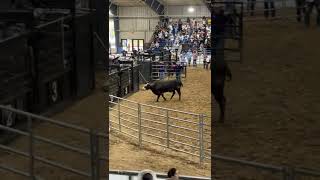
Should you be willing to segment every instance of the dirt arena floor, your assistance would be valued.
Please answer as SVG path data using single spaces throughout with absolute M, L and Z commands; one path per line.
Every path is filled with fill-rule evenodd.
M 179 171 L 181 175 L 200 176 L 210 176 L 210 162 L 206 163 L 203 167 L 199 167 L 199 158 L 190 156 L 185 154 L 152 145 L 146 147 L 140 150 L 136 143 L 132 139 L 124 137 L 120 137 L 118 133 L 111 133 L 110 138 L 110 148 L 109 152 L 110 160 L 109 165 L 110 169 L 133 170 L 151 169 L 157 172 L 166 173 L 169 168 L 176 167 Z M 187 78 L 183 79 L 182 97 L 180 102 L 178 98 L 178 93 L 170 102 L 171 92 L 164 95 L 169 100 L 165 101 L 161 97 L 157 103 L 156 100 L 156 96 L 150 91 L 141 90 L 138 92 L 128 97 L 127 99 L 141 103 L 168 108 L 195 113 L 202 113 L 208 116 L 211 116 L 211 107 L 210 94 L 211 82 L 210 71 L 202 69 L 202 67 L 194 68 L 192 67 L 187 69 Z M 210 118 L 207 118 L 205 124 L 206 122 L 210 128 Z M 209 142 L 211 137 L 206 137 Z M 153 134 L 158 133 L 153 130 Z M 210 135 L 210 131 L 205 132 Z
M 97 87 L 93 94 L 73 104 L 56 115 L 52 116 L 52 119 L 58 120 L 69 123 L 88 128 L 92 128 L 106 132 L 106 111 L 105 102 L 106 96 L 102 90 L 102 86 L 104 81 L 104 74 L 97 74 Z M 82 170 L 90 173 L 90 160 L 86 156 L 48 144 L 37 141 L 34 145 L 34 151 L 36 156 L 47 158 L 47 159 L 62 163 L 72 168 Z M 63 128 L 47 123 L 37 123 L 34 128 L 34 134 L 40 136 L 63 143 L 80 148 L 90 150 L 89 136 L 70 129 Z M 35 162 L 35 174 L 43 178 L 38 180 L 84 180 L 88 179 L 45 164 L 39 162 Z M 29 159 L 12 153 L 8 153 L 1 150 L 0 153 L 0 163 L 5 164 L 11 167 L 28 172 L 29 163 Z M 10 143 L 10 147 L 14 147 L 22 151 L 28 152 L 28 138 L 24 137 L 18 137 L 14 142 Z M 27 179 L 22 176 L 13 174 L 6 171 L 0 170 L 1 180 L 18 180 Z M 106 152 L 105 141 L 104 139 L 100 139 L 100 152 Z M 106 172 L 107 166 L 106 162 L 102 163 L 103 172 Z
M 251 161 L 283 166 L 308 168 L 320 171 L 320 120 L 320 86 L 319 82 L 320 72 L 319 68 L 320 64 L 320 28 L 313 27 L 307 28 L 296 22 L 263 20 L 259 22 L 246 22 L 244 30 L 244 64 L 230 63 L 234 78 L 232 82 L 227 84 L 225 93 L 228 99 L 227 116 L 225 124 L 215 124 L 214 149 L 215 153 Z M 219 179 L 240 179 L 244 180 L 263 179 L 282 179 L 281 175 L 266 173 L 242 166 L 224 163 L 220 161 L 214 161 L 214 178 Z

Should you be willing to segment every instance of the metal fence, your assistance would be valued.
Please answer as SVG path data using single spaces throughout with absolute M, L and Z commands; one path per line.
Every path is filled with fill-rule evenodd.
M 138 141 L 139 146 L 150 144 L 170 149 L 190 155 L 199 157 L 200 163 L 208 162 L 211 158 L 211 131 L 210 120 L 203 114 L 198 114 L 165 108 L 144 104 L 110 95 L 110 105 L 109 110 L 110 126 L 110 130 L 115 130 Z
M 256 173 L 252 171 L 248 171 L 249 175 L 247 173 L 246 178 L 251 175 L 255 177 L 254 179 L 265 179 L 265 177 L 269 177 L 266 179 L 289 180 L 315 180 L 320 178 L 320 172 L 313 170 L 302 168 L 298 168 L 282 166 L 278 166 L 269 164 L 259 163 L 250 161 L 242 160 L 237 158 L 233 158 L 224 156 L 217 155 L 213 155 L 212 157 L 215 162 L 220 161 L 226 163 L 237 165 L 239 165 L 239 169 L 242 169 L 239 171 L 244 171 L 249 169 L 251 166 Z M 228 174 L 228 178 L 231 179 L 232 174 Z M 237 172 L 233 169 L 232 171 L 233 171 L 235 175 Z M 217 172 L 218 175 L 218 170 L 214 171 Z M 258 177 L 257 174 L 261 176 Z
M 173 62 L 169 61 L 161 61 L 162 64 L 161 64 L 157 62 L 152 62 L 152 71 L 151 76 L 152 80 L 156 80 L 173 77 L 174 78 L 176 78 L 177 73 L 176 72 L 175 65 L 171 64 Z M 182 78 L 186 78 L 187 76 L 187 67 L 186 65 L 182 65 L 181 70 L 180 77 Z
M 108 161 L 107 157 L 101 154 L 107 152 L 99 152 L 101 142 L 100 138 L 107 139 L 107 134 L 99 133 L 94 130 L 85 128 L 67 123 L 51 119 L 45 117 L 14 109 L 4 106 L 0 105 L 0 111 L 10 112 L 12 115 L 15 114 L 20 116 L 27 121 L 27 131 L 20 130 L 16 128 L 10 128 L 6 126 L 0 124 L 0 130 L 14 133 L 28 138 L 29 144 L 28 148 L 28 152 L 24 152 L 15 148 L 10 147 L 5 145 L 0 145 L 0 149 L 24 157 L 29 158 L 28 172 L 23 171 L 12 167 L 10 167 L 5 164 L 0 164 L 0 169 L 11 172 L 15 174 L 19 175 L 33 179 L 42 179 L 36 173 L 35 163 L 39 162 L 43 163 L 52 167 L 59 168 L 77 175 L 93 180 L 97 180 L 101 177 L 105 177 L 99 168 L 104 168 L 99 165 L 103 161 Z M 48 123 L 56 126 L 65 128 L 79 132 L 83 134 L 88 135 L 88 140 L 90 143 L 90 149 L 83 149 L 49 139 L 35 134 L 33 126 L 35 125 L 34 120 Z M 36 156 L 34 145 L 36 141 L 49 144 L 80 155 L 83 155 L 90 159 L 90 172 L 85 172 L 65 165 L 60 162 L 56 162 L 40 156 Z
M 133 180 L 137 179 L 137 177 L 139 173 L 138 171 L 127 171 L 113 170 L 109 170 L 109 177 L 110 180 L 114 180 L 110 176 L 111 175 L 118 177 L 127 177 L 125 178 L 129 180 Z M 184 180 L 209 180 L 212 178 L 204 177 L 186 176 L 179 176 L 179 179 Z M 157 177 L 157 179 L 162 180 L 167 179 L 167 175 L 158 173 L 156 173 Z

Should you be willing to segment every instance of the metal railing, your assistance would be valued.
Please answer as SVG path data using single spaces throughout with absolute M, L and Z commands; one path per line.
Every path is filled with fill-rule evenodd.
M 132 180 L 138 176 L 139 172 L 137 171 L 130 171 L 114 170 L 109 170 L 109 175 L 117 175 L 119 176 L 126 177 L 130 180 Z M 188 176 L 179 176 L 179 179 L 184 180 L 210 180 L 212 179 L 208 177 L 204 177 Z M 167 175 L 159 173 L 156 173 L 158 179 L 166 179 L 168 178 Z M 113 179 L 109 177 L 110 180 L 114 180 Z
M 170 61 L 165 61 L 161 63 L 167 63 L 165 64 L 158 64 L 152 63 L 152 69 L 151 76 L 153 80 L 157 80 L 161 79 L 162 76 L 164 78 L 162 79 L 173 77 L 175 78 L 177 73 L 176 74 L 176 70 L 173 68 L 176 66 L 172 65 L 169 65 Z M 183 78 L 187 78 L 187 65 L 182 65 L 182 68 L 180 73 L 180 77 Z M 162 72 L 159 71 L 163 70 L 162 71 Z
M 14 114 L 18 115 L 24 118 L 27 122 L 27 131 L 20 130 L 12 127 L 8 127 L 0 124 L 0 130 L 17 134 L 28 138 L 29 144 L 28 148 L 28 152 L 24 152 L 15 148 L 8 146 L 4 145 L 0 145 L 0 149 L 9 152 L 28 158 L 29 158 L 29 163 L 28 172 L 23 171 L 10 167 L 5 164 L 0 164 L 0 169 L 8 171 L 21 176 L 28 177 L 33 179 L 41 177 L 36 175 L 35 170 L 35 162 L 40 162 L 51 166 L 57 168 L 59 168 L 77 175 L 88 178 L 92 180 L 98 180 L 100 177 L 100 165 L 101 161 L 107 161 L 106 156 L 101 155 L 101 152 L 99 152 L 99 138 L 107 138 L 107 135 L 97 132 L 94 130 L 85 128 L 71 124 L 55 120 L 41 116 L 33 114 L 19 110 L 0 105 L 0 110 L 10 112 Z M 35 155 L 34 143 L 37 141 L 49 144 L 75 153 L 83 155 L 89 158 L 91 163 L 89 172 L 82 171 L 65 165 L 61 163 L 50 160 L 40 156 Z M 72 130 L 88 135 L 88 140 L 90 143 L 90 149 L 83 149 L 76 147 L 40 136 L 36 135 L 33 128 L 35 119 L 36 120 Z
M 201 164 L 205 162 L 205 160 L 210 160 L 211 154 L 211 127 L 204 114 L 198 114 L 149 105 L 136 102 L 110 95 L 109 107 L 110 129 L 115 130 L 126 136 L 137 140 L 140 147 L 147 144 L 147 143 L 166 148 L 194 156 L 199 158 Z
M 238 165 L 241 165 L 241 169 L 245 169 L 244 166 L 248 167 L 252 167 L 256 169 L 261 171 L 270 172 L 273 174 L 277 173 L 281 178 L 278 179 L 285 180 L 298 180 L 302 179 L 307 178 L 311 180 L 320 178 L 320 172 L 318 171 L 301 168 L 288 167 L 282 166 L 278 166 L 274 165 L 255 162 L 243 160 L 236 158 L 229 157 L 217 155 L 213 155 L 212 157 L 215 162 L 217 161 L 221 161 L 226 163 L 230 163 Z

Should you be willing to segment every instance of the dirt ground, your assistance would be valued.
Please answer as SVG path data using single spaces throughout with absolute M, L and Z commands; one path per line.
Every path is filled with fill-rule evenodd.
M 185 154 L 151 145 L 148 148 L 140 150 L 139 147 L 134 145 L 132 140 L 125 137 L 121 137 L 116 133 L 111 133 L 110 138 L 110 146 L 109 153 L 110 159 L 109 163 L 110 169 L 133 170 L 151 169 L 157 172 L 166 173 L 170 167 L 176 167 L 179 171 L 181 175 L 200 176 L 210 176 L 210 162 L 202 167 L 199 166 L 199 158 L 190 156 Z M 211 82 L 210 71 L 202 69 L 201 67 L 196 68 L 190 67 L 187 72 L 187 78 L 183 80 L 182 94 L 181 101 L 179 101 L 177 93 L 171 101 L 164 101 L 161 96 L 158 103 L 156 100 L 156 96 L 150 91 L 142 90 L 128 97 L 127 99 L 141 103 L 163 107 L 184 111 L 196 113 L 203 113 L 209 117 L 211 114 L 211 109 L 210 92 Z M 169 100 L 171 96 L 171 92 L 164 95 Z M 204 121 L 210 126 L 210 117 Z M 211 131 L 206 131 L 209 136 Z M 210 141 L 210 137 L 206 138 Z
M 215 134 L 213 147 L 216 154 L 269 164 L 314 169 L 320 171 L 320 120 L 320 86 L 319 82 L 320 72 L 320 53 L 319 49 L 320 35 L 320 28 L 313 27 L 307 28 L 295 22 L 279 21 L 263 21 L 249 22 L 245 23 L 244 36 L 244 64 L 230 63 L 234 78 L 232 82 L 227 84 L 226 91 L 227 103 L 227 118 L 225 124 L 214 124 L 214 130 Z M 271 179 L 271 173 L 262 174 L 262 171 L 248 168 L 247 172 L 243 166 L 224 163 L 220 161 L 214 161 L 214 174 L 217 179 Z M 274 179 L 282 178 L 278 175 Z
M 106 132 L 106 113 L 105 101 L 106 97 L 102 90 L 102 86 L 104 81 L 104 74 L 97 74 L 97 88 L 92 95 L 82 99 L 58 114 L 52 116 L 52 119 L 59 120 L 84 127 L 97 129 Z M 81 154 L 55 147 L 55 146 L 37 141 L 34 145 L 34 149 L 35 155 L 51 160 L 62 163 L 72 168 L 82 170 L 90 173 L 90 162 L 89 158 Z M 86 135 L 73 130 L 63 128 L 47 123 L 37 123 L 34 128 L 34 134 L 43 137 L 83 149 L 90 150 L 89 135 Z M 82 177 L 48 165 L 35 161 L 35 174 L 45 179 L 52 180 L 84 180 L 88 178 L 82 178 Z M 1 150 L 0 153 L 0 163 L 5 164 L 11 167 L 28 172 L 29 163 L 29 159 L 12 153 L 7 153 Z M 28 152 L 28 138 L 24 137 L 19 137 L 12 143 L 10 143 L 10 147 L 15 147 L 22 151 Z M 0 170 L 1 179 L 6 180 L 18 180 L 27 179 L 22 176 L 13 174 L 6 171 Z M 105 140 L 100 139 L 101 152 L 106 153 Z M 106 174 L 107 165 L 105 161 L 101 163 L 103 169 L 102 173 Z

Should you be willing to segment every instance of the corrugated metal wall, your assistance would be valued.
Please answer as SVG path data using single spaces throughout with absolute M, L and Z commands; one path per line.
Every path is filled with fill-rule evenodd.
M 192 16 L 207 16 L 207 17 L 211 16 L 210 13 L 210 12 L 206 6 L 204 5 L 202 6 L 192 6 L 194 8 L 194 12 L 192 13 L 188 12 L 188 8 L 191 6 L 167 6 L 165 8 L 165 14 L 169 16 L 175 15 Z
M 120 39 L 144 39 L 146 43 L 150 40 L 151 36 L 153 33 L 155 28 L 159 21 L 159 19 L 153 19 L 131 18 L 120 18 Z M 157 16 L 157 14 L 147 6 L 140 6 L 136 7 L 119 7 L 119 16 L 142 16 L 144 17 Z

